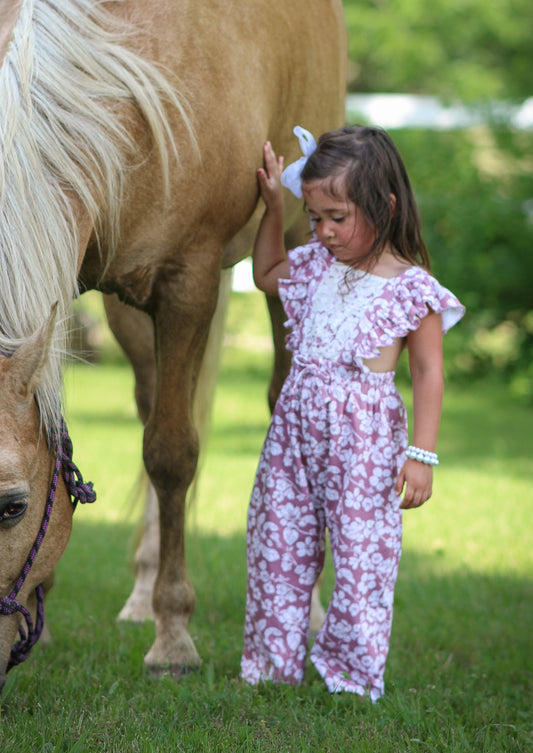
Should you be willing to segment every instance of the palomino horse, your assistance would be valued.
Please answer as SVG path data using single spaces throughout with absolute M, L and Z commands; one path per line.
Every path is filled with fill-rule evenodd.
M 145 466 L 159 501 L 160 560 L 153 596 L 156 638 L 144 661 L 153 671 L 165 666 L 177 675 L 201 661 L 186 628 L 196 600 L 186 569 L 183 544 L 185 496 L 195 472 L 199 445 L 191 412 L 195 387 L 217 298 L 221 273 L 249 253 L 260 213 L 256 175 L 267 138 L 289 161 L 300 155 L 291 127 L 300 123 L 317 133 L 342 123 L 346 49 L 341 0 L 249 0 L 243 3 L 189 0 L 110 0 L 0 0 L 0 376 L 2 383 L 0 406 L 0 605 L 0 687 L 12 658 L 12 647 L 24 614 L 28 631 L 36 617 L 36 586 L 49 581 L 68 539 L 72 511 L 67 499 L 80 488 L 63 486 L 69 448 L 61 417 L 62 376 L 72 298 L 78 290 L 99 289 L 147 314 L 153 323 L 155 347 L 155 387 L 145 424 L 143 452 Z M 288 225 L 301 207 L 287 198 Z M 63 475 L 57 471 L 64 451 Z

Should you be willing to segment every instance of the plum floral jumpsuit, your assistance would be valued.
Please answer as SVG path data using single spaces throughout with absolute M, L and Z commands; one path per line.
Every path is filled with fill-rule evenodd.
M 444 332 L 459 320 L 465 311 L 455 296 L 421 268 L 411 266 L 391 280 L 355 271 L 337 261 L 317 239 L 289 253 L 291 279 L 279 281 L 280 294 L 288 319 L 287 347 L 293 352 L 293 364 L 276 405 L 260 459 L 248 515 L 248 589 L 241 675 L 252 684 L 265 680 L 298 684 L 303 680 L 307 652 L 311 591 L 324 563 L 325 532 L 328 528 L 336 580 L 324 623 L 311 650 L 311 659 L 331 692 L 348 691 L 378 699 L 384 692 L 383 678 L 391 628 L 393 596 L 401 550 L 401 503 L 393 488 L 406 455 L 407 428 L 405 407 L 394 383 L 394 372 L 373 373 L 362 361 L 379 356 L 379 349 L 415 330 L 429 309 L 442 314 Z

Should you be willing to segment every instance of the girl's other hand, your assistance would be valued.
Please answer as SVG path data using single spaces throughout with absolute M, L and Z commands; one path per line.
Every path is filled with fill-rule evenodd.
M 277 158 L 270 142 L 267 141 L 264 146 L 264 168 L 259 168 L 257 172 L 261 194 L 265 203 L 269 208 L 275 205 L 282 205 L 282 188 L 280 180 L 283 169 L 283 157 Z
M 398 495 L 404 493 L 403 500 L 399 509 L 409 509 L 419 507 L 425 503 L 430 497 L 432 493 L 433 467 L 412 459 L 407 459 L 400 472 L 396 483 L 395 490 Z

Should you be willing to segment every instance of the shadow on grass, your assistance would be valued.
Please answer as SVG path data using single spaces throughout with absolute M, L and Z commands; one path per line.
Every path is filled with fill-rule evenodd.
M 188 567 L 199 601 L 189 628 L 204 662 L 200 669 L 176 683 L 167 678 L 157 681 L 147 678 L 142 661 L 155 636 L 152 623 L 135 626 L 116 624 L 116 617 L 133 584 L 131 564 L 135 538 L 134 526 L 110 523 L 90 523 L 79 520 L 58 570 L 57 579 L 46 609 L 55 641 L 49 646 L 38 646 L 26 664 L 12 670 L 2 711 L 1 730 L 14 745 L 3 750 L 46 749 L 43 740 L 57 745 L 58 735 L 65 734 L 65 745 L 49 749 L 71 751 L 80 739 L 88 742 L 78 750 L 140 750 L 335 750 L 386 751 L 411 750 L 411 740 L 427 740 L 425 749 L 439 751 L 524 751 L 531 740 L 532 722 L 533 584 L 525 578 L 445 570 L 442 554 L 431 556 L 405 551 L 397 587 L 393 632 L 386 676 L 387 696 L 375 707 L 348 696 L 330 696 L 310 665 L 302 688 L 250 688 L 238 680 L 244 613 L 246 578 L 244 534 L 220 536 L 193 531 L 187 537 Z M 324 594 L 331 592 L 333 577 L 330 560 L 326 564 Z M 25 719 L 24 731 L 20 730 L 21 713 Z
M 392 683 L 405 689 L 456 684 L 463 692 L 474 679 L 479 692 L 523 695 L 530 699 L 533 692 L 533 583 L 529 580 L 502 575 L 452 571 L 443 574 L 442 555 L 429 556 L 406 550 L 403 556 L 396 592 L 393 631 L 387 676 Z M 57 572 L 56 584 L 48 599 L 47 614 L 61 644 L 83 659 L 86 643 L 93 644 L 99 634 L 104 643 L 97 651 L 106 651 L 107 644 L 128 642 L 136 633 L 114 623 L 133 583 L 132 558 L 136 535 L 134 527 L 109 523 L 93 524 L 79 521 Z M 203 659 L 223 664 L 218 669 L 237 677 L 241 645 L 246 585 L 245 534 L 221 537 L 195 532 L 187 534 L 188 571 L 196 589 L 198 604 L 190 627 Z M 334 579 L 329 560 L 325 569 L 324 599 L 331 591 Z M 152 633 L 152 627 L 143 626 L 144 635 Z M 529 701 L 520 704 L 529 709 Z
M 439 684 L 441 674 L 447 674 L 465 686 L 473 677 L 499 694 L 514 687 L 530 697 L 533 691 L 533 582 L 529 579 L 494 573 L 486 574 L 455 570 L 443 573 L 442 558 L 437 554 L 433 557 L 406 550 L 403 556 L 396 590 L 390 670 L 391 675 L 395 675 L 395 667 L 403 665 L 402 676 L 410 662 L 417 664 L 417 658 L 425 663 L 424 673 L 430 672 Z

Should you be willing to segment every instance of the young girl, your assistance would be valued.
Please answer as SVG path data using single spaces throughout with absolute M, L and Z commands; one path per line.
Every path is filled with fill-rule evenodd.
M 296 127 L 305 156 L 282 173 L 283 159 L 277 158 L 268 142 L 264 148 L 265 167 L 257 173 L 266 208 L 254 247 L 253 266 L 255 285 L 269 295 L 280 294 L 288 319 L 288 347 L 293 353 L 292 367 L 276 405 L 259 464 L 248 516 L 248 583 L 242 677 L 251 683 L 267 680 L 297 684 L 303 680 L 307 649 L 311 590 L 323 566 L 325 529 L 329 532 L 336 579 L 333 595 L 323 625 L 310 652 L 312 661 L 331 692 L 348 691 L 378 699 L 384 692 L 383 678 L 391 628 L 393 595 L 401 549 L 401 509 L 420 507 L 430 497 L 443 390 L 442 333 L 458 321 L 465 311 L 457 299 L 431 276 L 413 192 L 402 161 L 390 137 L 381 129 L 357 126 L 325 133 L 316 146 L 310 133 Z M 303 198 L 315 234 L 310 243 L 285 253 L 283 237 L 282 182 Z M 394 370 L 403 347 L 407 348 L 413 388 L 413 445 L 407 447 L 406 410 L 394 383 Z

